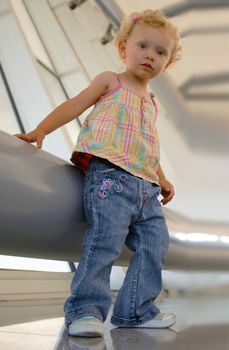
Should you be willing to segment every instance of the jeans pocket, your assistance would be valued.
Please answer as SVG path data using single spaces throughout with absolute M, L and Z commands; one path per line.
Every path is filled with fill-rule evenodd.
M 115 195 L 119 194 L 124 191 L 125 186 L 126 188 L 126 183 L 128 179 L 128 176 L 126 175 L 114 168 L 108 168 L 110 169 L 103 170 L 99 170 L 94 172 L 94 183 L 96 188 L 96 192 L 99 198 L 101 199 L 105 199 L 111 196 L 111 195 Z

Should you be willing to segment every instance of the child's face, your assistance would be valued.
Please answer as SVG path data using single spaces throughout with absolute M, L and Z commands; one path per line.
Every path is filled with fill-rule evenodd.
M 124 60 L 127 66 L 127 70 L 139 78 L 145 80 L 149 80 L 155 77 L 165 70 L 168 65 L 172 62 L 171 55 L 174 44 L 174 40 L 170 31 L 166 28 L 154 28 L 146 25 L 136 24 L 126 42 L 120 42 L 119 47 L 120 55 Z

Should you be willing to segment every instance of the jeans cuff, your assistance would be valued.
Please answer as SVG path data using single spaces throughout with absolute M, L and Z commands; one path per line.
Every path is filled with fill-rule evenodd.
M 152 319 L 161 311 L 158 311 L 152 310 L 146 314 L 143 315 L 143 316 L 130 319 L 127 319 L 120 316 L 115 316 L 114 314 L 111 318 L 111 323 L 116 326 L 122 325 L 126 325 L 133 326 L 139 325 L 151 320 Z
M 102 316 L 101 314 L 96 308 L 92 307 L 85 307 L 87 308 L 78 309 L 77 311 L 70 313 L 66 315 L 65 316 L 65 323 L 67 327 L 75 320 L 76 320 L 85 316 L 92 316 L 97 318 L 101 321 L 103 322 L 104 321 Z

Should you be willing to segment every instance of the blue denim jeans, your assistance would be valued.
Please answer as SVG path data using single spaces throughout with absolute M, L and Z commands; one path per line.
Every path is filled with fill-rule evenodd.
M 83 243 L 83 253 L 71 285 L 71 295 L 67 300 L 64 307 L 66 324 L 67 326 L 74 320 L 86 315 L 93 315 L 103 321 L 106 319 L 111 303 L 110 278 L 111 269 L 114 262 L 120 254 L 125 243 L 133 253 L 125 279 L 116 299 L 111 320 L 114 325 L 136 325 L 144 323 L 157 315 L 160 311 L 153 302 L 160 292 L 162 284 L 161 271 L 165 262 L 169 241 L 169 235 L 158 197 L 160 190 L 159 186 L 134 176 L 122 169 L 110 163 L 94 157 L 85 176 L 84 191 L 84 209 L 88 224 Z

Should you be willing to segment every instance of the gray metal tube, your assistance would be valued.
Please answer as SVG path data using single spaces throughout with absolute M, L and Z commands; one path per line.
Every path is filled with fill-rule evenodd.
M 78 261 L 82 252 L 81 245 L 86 226 L 82 205 L 83 174 L 74 166 L 48 153 L 22 141 L 0 130 L 0 255 L 6 255 L 21 256 L 72 261 Z M 172 236 L 167 263 L 167 268 L 190 269 L 211 269 L 220 270 L 229 268 L 229 249 L 215 242 L 210 244 L 183 242 Z M 132 253 L 126 247 L 115 264 L 122 266 L 127 266 Z
M 4 132 L 0 130 L 0 255 L 6 255 L 21 256 L 72 261 L 77 261 L 81 253 L 81 245 L 86 225 L 82 204 L 83 173 L 71 164 Z M 125 251 L 124 258 L 120 257 L 119 264 L 126 265 L 126 258 L 131 254 Z

